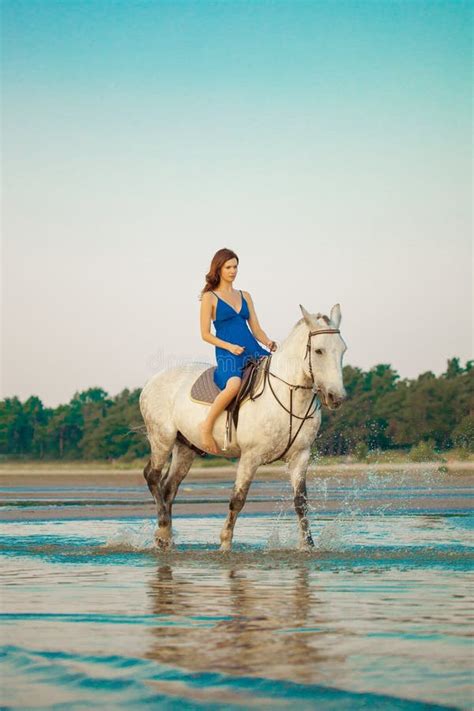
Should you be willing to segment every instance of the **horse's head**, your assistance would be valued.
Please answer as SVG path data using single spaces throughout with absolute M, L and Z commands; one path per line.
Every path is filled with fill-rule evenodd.
M 329 318 L 319 313 L 311 314 L 300 304 L 301 309 L 308 331 L 307 349 L 305 355 L 303 367 L 306 375 L 314 384 L 315 389 L 320 397 L 322 404 L 329 409 L 337 409 L 347 396 L 343 383 L 342 359 L 347 347 L 339 332 L 339 327 L 341 320 L 341 312 L 339 304 L 334 305 L 331 310 Z

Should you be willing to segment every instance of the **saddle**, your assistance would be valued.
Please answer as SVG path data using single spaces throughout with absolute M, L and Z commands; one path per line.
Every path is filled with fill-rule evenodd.
M 239 410 L 243 403 L 249 399 L 253 399 L 264 372 L 264 368 L 259 366 L 269 356 L 261 356 L 257 358 L 250 357 L 243 368 L 241 385 L 237 393 L 225 408 L 227 413 L 225 437 L 223 451 L 226 451 L 232 438 L 232 422 L 236 430 L 238 424 Z M 198 377 L 191 388 L 190 398 L 195 402 L 206 404 L 212 404 L 217 396 L 221 391 L 215 383 L 213 376 L 217 366 L 211 366 Z M 196 451 L 202 456 L 206 457 L 207 453 L 193 445 L 178 431 L 178 438 Z

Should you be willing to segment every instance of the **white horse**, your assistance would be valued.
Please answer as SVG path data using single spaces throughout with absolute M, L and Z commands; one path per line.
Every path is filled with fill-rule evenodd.
M 317 398 L 329 409 L 336 409 L 346 397 L 342 375 L 342 359 L 346 346 L 339 332 L 341 313 L 338 303 L 331 309 L 330 317 L 310 313 L 300 305 L 303 315 L 275 353 L 261 359 L 269 366 L 269 375 L 260 397 L 243 401 L 239 411 L 238 427 L 224 456 L 239 459 L 237 474 L 229 505 L 229 512 L 220 536 L 222 552 L 230 550 L 236 518 L 244 505 L 251 482 L 259 466 L 280 457 L 287 463 L 294 496 L 294 504 L 299 523 L 301 549 L 313 545 L 307 514 L 306 476 L 311 450 L 321 422 L 320 408 L 315 406 L 311 417 L 307 417 L 313 403 L 319 404 Z M 179 432 L 195 447 L 202 448 L 199 424 L 205 418 L 208 405 L 194 401 L 189 397 L 193 383 L 208 366 L 193 363 L 164 369 L 151 378 L 140 394 L 140 406 L 151 448 L 151 457 L 144 470 L 144 475 L 151 493 L 157 503 L 158 528 L 155 535 L 158 545 L 167 546 L 171 541 L 171 509 L 180 484 L 186 476 L 197 452 L 177 437 Z M 212 434 L 221 450 L 224 442 L 226 415 L 225 410 L 216 421 Z M 289 447 L 290 411 L 294 413 L 299 431 Z M 172 459 L 167 471 L 162 471 L 172 450 Z

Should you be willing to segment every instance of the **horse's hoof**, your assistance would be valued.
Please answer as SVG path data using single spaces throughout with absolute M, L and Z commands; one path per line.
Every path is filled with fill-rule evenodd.
M 309 538 L 301 542 L 298 549 L 302 552 L 310 552 L 314 551 L 314 542 L 311 536 Z
M 231 552 L 232 548 L 230 543 L 222 543 L 219 550 L 222 554 L 223 553 Z
M 172 546 L 171 541 L 163 539 L 157 538 L 156 540 L 156 544 L 159 549 L 164 552 L 170 550 Z
M 157 531 L 155 534 L 155 542 L 157 546 L 160 550 L 165 551 L 170 549 L 172 545 L 172 541 L 171 537 L 161 534 Z

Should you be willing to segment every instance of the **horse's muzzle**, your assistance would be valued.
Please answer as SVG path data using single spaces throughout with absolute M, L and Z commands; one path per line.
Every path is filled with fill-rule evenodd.
M 338 409 L 346 398 L 346 394 L 341 395 L 334 392 L 330 390 L 326 391 L 319 390 L 319 395 L 323 405 L 330 410 L 334 410 Z

